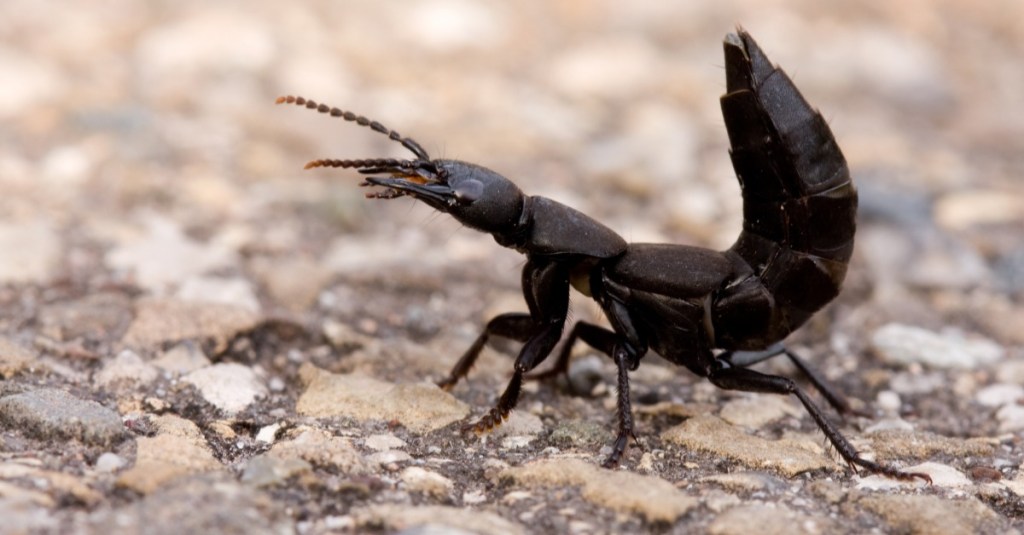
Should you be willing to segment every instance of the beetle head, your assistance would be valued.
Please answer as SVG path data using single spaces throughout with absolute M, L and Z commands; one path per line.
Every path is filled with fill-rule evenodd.
M 399 143 L 415 155 L 415 159 L 407 160 L 390 158 L 337 160 L 333 159 L 314 160 L 306 164 L 305 168 L 330 167 L 355 169 L 366 177 L 361 186 L 380 186 L 386 189 L 366 193 L 368 198 L 387 199 L 408 196 L 421 201 L 439 211 L 450 214 L 466 226 L 489 233 L 502 234 L 513 232 L 520 219 L 525 197 L 516 185 L 501 175 L 483 167 L 457 160 L 431 159 L 427 153 L 417 142 L 364 117 L 302 98 L 289 96 L 278 98 L 277 103 L 288 103 L 300 105 L 368 127 Z

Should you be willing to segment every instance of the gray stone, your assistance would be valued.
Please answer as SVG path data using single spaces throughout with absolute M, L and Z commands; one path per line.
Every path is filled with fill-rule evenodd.
M 239 484 L 226 474 L 206 474 L 182 479 L 139 500 L 118 508 L 101 510 L 93 515 L 90 524 L 94 533 L 144 533 L 154 535 L 175 535 L 185 533 L 241 533 L 257 535 L 282 535 L 295 533 L 293 523 L 285 511 L 285 506 L 251 486 Z
M 97 292 L 69 302 L 61 302 L 50 304 L 42 308 L 39 313 L 39 322 L 46 335 L 56 340 L 64 341 L 89 340 L 107 342 L 121 335 L 131 322 L 133 314 L 133 306 L 132 299 L 125 295 L 114 292 Z
M 114 358 L 108 361 L 100 371 L 94 376 L 94 380 L 98 386 L 111 388 L 119 386 L 124 387 L 133 387 L 150 383 L 158 377 L 159 372 L 155 367 L 144 361 L 136 352 L 129 350 L 123 350 Z
M 115 412 L 93 401 L 79 399 L 62 390 L 45 388 L 6 396 L 0 399 L 0 419 L 6 427 L 20 430 L 29 435 L 47 441 L 56 441 L 68 439 L 76 439 L 88 444 L 98 446 L 110 446 L 123 440 L 127 435 L 119 415 Z
M 265 487 L 284 484 L 291 477 L 299 474 L 311 472 L 312 466 L 309 462 L 296 458 L 281 458 L 264 454 L 255 457 L 246 462 L 240 480 L 241 482 L 258 487 Z

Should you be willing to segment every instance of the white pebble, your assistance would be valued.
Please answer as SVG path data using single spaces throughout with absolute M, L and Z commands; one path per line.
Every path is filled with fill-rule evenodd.
M 952 368 L 969 369 L 999 360 L 1004 354 L 1003 348 L 990 340 L 976 337 L 968 338 L 958 331 L 949 330 L 938 333 L 917 327 L 892 323 L 884 326 L 875 331 L 871 338 L 872 349 L 887 362 L 905 365 L 919 363 L 938 368 Z
M 281 427 L 281 423 L 273 423 L 275 424 L 268 425 L 260 429 L 255 437 L 256 441 L 271 444 L 275 441 L 276 434 Z
M 995 407 L 1003 405 L 1016 403 L 1019 399 L 1024 398 L 1024 386 L 1015 384 L 997 383 L 981 389 L 976 393 L 975 398 L 980 404 L 991 407 Z
M 100 472 L 110 473 L 118 470 L 127 464 L 125 459 L 111 452 L 107 452 L 100 455 L 97 459 L 95 465 L 95 469 Z
M 876 398 L 876 406 L 880 409 L 888 413 L 897 414 L 902 404 L 902 401 L 899 394 L 891 390 L 885 390 L 880 392 L 879 392 Z

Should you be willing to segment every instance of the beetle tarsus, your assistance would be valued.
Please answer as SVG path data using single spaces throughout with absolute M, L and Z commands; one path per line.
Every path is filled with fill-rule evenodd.
M 463 427 L 464 432 L 471 431 L 478 434 L 489 431 L 500 425 L 507 419 L 517 403 L 521 390 L 523 375 L 521 372 L 516 371 L 495 406 L 475 423 Z
M 624 349 L 616 348 L 612 350 L 617 368 L 617 392 L 618 434 L 611 452 L 602 465 L 606 468 L 611 468 L 618 465 L 626 449 L 630 438 L 636 439 L 634 433 L 634 422 L 631 409 L 629 380 L 630 358 L 628 353 Z

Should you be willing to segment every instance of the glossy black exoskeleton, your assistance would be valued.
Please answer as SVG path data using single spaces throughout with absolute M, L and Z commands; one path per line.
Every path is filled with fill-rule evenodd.
M 484 167 L 460 161 L 431 158 L 418 143 L 361 116 L 297 97 L 281 97 L 277 103 L 294 103 L 367 126 L 402 144 L 415 155 L 415 159 L 315 160 L 305 166 L 352 168 L 367 176 L 363 185 L 384 187 L 367 196 L 386 199 L 409 196 L 453 216 L 464 225 L 491 234 L 498 243 L 527 255 L 521 281 L 529 313 L 506 313 L 493 318 L 440 385 L 448 389 L 465 376 L 492 335 L 523 342 L 510 382 L 492 410 L 469 428 L 482 432 L 500 424 L 517 404 L 523 379 L 550 354 L 562 336 L 568 313 L 570 286 L 599 302 L 613 329 L 585 322 L 574 323 L 553 368 L 532 378 L 565 372 L 573 344 L 579 339 L 612 358 L 618 370 L 618 435 L 605 466 L 617 465 L 633 432 L 628 374 L 650 350 L 725 389 L 795 395 L 843 459 L 852 466 L 899 479 L 930 478 L 864 459 L 793 380 L 755 371 L 748 366 L 784 353 L 839 412 L 850 412 L 848 403 L 781 342 L 838 294 L 853 248 L 858 198 L 844 157 L 823 117 L 810 107 L 787 75 L 772 65 L 750 35 L 741 30 L 725 39 L 727 91 L 720 101 L 731 145 L 730 154 L 744 198 L 744 227 L 734 246 L 722 252 L 684 245 L 629 243 L 605 226 L 582 213 L 548 198 L 526 195 L 510 180 Z

